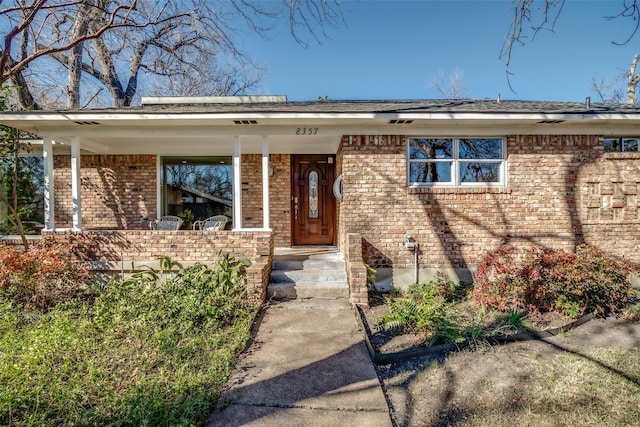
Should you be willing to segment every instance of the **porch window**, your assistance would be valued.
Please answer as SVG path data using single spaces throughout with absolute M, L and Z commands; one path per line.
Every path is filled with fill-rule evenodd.
M 232 192 L 233 182 L 232 157 L 166 157 L 162 159 L 163 203 L 162 214 L 180 216 L 186 223 L 184 227 L 189 228 L 191 222 L 204 219 L 216 215 L 226 215 L 229 219 L 227 224 L 231 225 L 233 215 L 232 204 L 233 196 Z
M 505 171 L 506 155 L 505 142 L 503 138 L 408 138 L 408 182 L 410 186 L 500 186 L 506 183 Z

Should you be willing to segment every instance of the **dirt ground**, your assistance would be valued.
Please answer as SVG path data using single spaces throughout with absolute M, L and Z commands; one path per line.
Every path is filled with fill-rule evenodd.
M 640 322 L 611 319 L 594 319 L 568 332 L 544 340 L 517 342 L 504 345 L 483 346 L 446 355 L 417 358 L 394 364 L 378 366 L 378 373 L 389 403 L 395 426 L 514 426 L 514 420 L 518 426 L 595 425 L 629 425 L 629 417 L 640 413 L 640 365 L 619 367 L 620 352 L 640 352 Z M 586 362 L 612 376 L 610 381 L 624 385 L 620 394 L 630 394 L 630 404 L 621 403 L 622 407 L 634 406 L 632 415 L 614 413 L 619 411 L 616 407 L 609 412 L 608 403 L 590 403 L 589 387 L 603 387 L 603 384 L 588 385 L 594 380 L 587 375 L 582 376 L 580 371 L 587 370 L 581 362 Z M 385 343 L 386 351 L 396 351 L 406 348 L 417 337 L 404 337 Z M 579 381 L 585 381 L 573 385 L 584 392 L 576 392 L 566 403 L 554 396 L 568 393 L 561 388 Z M 543 388 L 558 388 L 552 392 L 546 402 L 539 396 L 550 393 Z M 617 353 L 619 358 L 608 358 L 606 353 Z M 582 418 L 582 406 L 590 413 Z M 602 373 L 596 372 L 591 376 L 600 377 Z M 636 425 L 640 425 L 640 418 L 636 418 Z M 570 364 L 567 357 L 573 357 Z

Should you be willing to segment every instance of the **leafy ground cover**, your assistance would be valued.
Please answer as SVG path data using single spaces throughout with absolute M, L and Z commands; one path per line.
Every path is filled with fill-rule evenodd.
M 251 325 L 258 307 L 246 298 L 243 271 L 246 263 L 221 254 L 214 265 L 199 264 L 183 268 L 164 259 L 163 272 L 148 270 L 123 281 L 112 281 L 100 289 L 75 283 L 73 291 L 63 292 L 62 302 L 43 306 L 34 303 L 48 286 L 18 292 L 17 282 L 9 280 L 6 270 L 0 292 L 0 425 L 20 426 L 47 425 L 194 425 L 206 418 L 215 404 L 239 352 L 249 339 Z M 56 290 L 65 279 L 78 277 L 70 264 L 55 258 L 65 266 L 57 277 Z M 16 277 L 29 274 L 17 268 L 13 268 Z M 66 298 L 69 294 L 79 294 L 84 297 Z M 50 261 L 43 254 L 42 261 L 47 266 Z
M 484 344 L 488 338 L 533 331 L 538 332 L 571 324 L 575 319 L 586 314 L 602 317 L 624 315 L 640 296 L 631 286 L 627 276 L 635 270 L 634 266 L 614 258 L 606 256 L 589 246 L 579 247 L 576 254 L 558 250 L 535 248 L 519 249 L 504 245 L 495 252 L 488 254 L 480 264 L 473 284 L 455 283 L 441 275 L 431 282 L 411 285 L 407 290 L 384 295 L 373 292 L 371 296 L 372 308 L 365 311 L 366 322 L 371 332 L 372 343 L 380 351 L 396 351 L 410 346 L 469 342 L 473 344 Z

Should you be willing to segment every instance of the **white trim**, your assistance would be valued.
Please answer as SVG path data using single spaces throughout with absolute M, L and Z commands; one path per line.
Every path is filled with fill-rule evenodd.
M 269 188 L 269 143 L 268 138 L 265 134 L 262 139 L 262 176 L 263 198 L 263 228 L 268 229 L 270 220 L 270 212 L 269 205 L 270 207 Z
M 157 196 L 156 203 L 156 218 L 160 218 L 162 214 L 162 207 L 164 198 L 166 195 L 163 190 L 164 182 L 163 183 L 164 176 L 164 172 L 163 168 L 162 159 L 159 154 L 156 158 L 156 192 Z
M 78 136 L 71 139 L 71 167 L 72 189 L 72 205 L 73 229 L 78 231 L 82 230 L 82 208 L 81 185 L 81 159 L 80 140 Z
M 55 230 L 55 195 L 53 153 L 53 143 L 50 137 L 43 137 L 42 141 L 43 145 L 43 150 L 42 154 L 43 158 L 44 186 L 44 218 L 45 230 L 50 231 Z
M 235 135 L 234 138 L 234 152 L 232 161 L 233 165 L 233 184 L 232 188 L 233 196 L 233 230 L 236 231 L 242 228 L 242 198 L 241 175 L 241 143 L 240 136 Z

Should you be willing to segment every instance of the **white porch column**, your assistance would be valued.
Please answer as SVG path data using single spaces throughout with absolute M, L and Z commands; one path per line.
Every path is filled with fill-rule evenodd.
M 234 136 L 233 172 L 233 229 L 238 230 L 242 229 L 242 199 L 241 176 L 241 144 L 239 136 Z
M 80 141 L 78 137 L 73 137 L 71 140 L 71 167 L 72 189 L 72 205 L 73 223 L 72 227 L 74 231 L 80 231 L 82 228 L 82 214 L 81 191 L 80 162 Z
M 44 180 L 44 220 L 45 230 L 51 231 L 55 230 L 55 221 L 54 208 L 55 204 L 54 185 L 54 174 L 52 140 L 48 137 L 43 137 L 43 158 Z
M 269 145 L 267 136 L 262 136 L 262 177 L 263 199 L 263 228 L 266 230 L 270 228 L 270 212 L 269 208 L 270 204 L 269 195 Z

